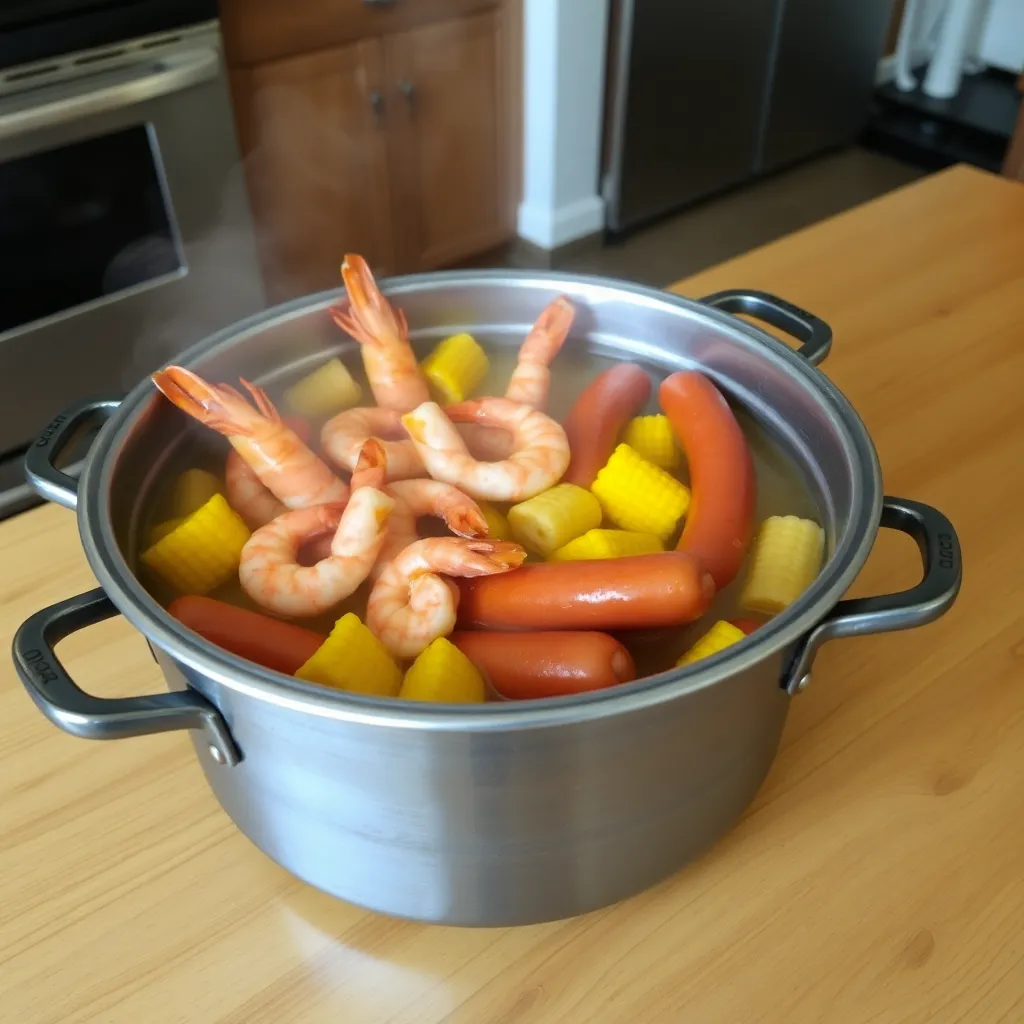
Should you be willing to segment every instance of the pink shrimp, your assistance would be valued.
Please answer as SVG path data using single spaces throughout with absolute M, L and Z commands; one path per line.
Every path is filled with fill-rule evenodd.
M 353 480 L 353 492 L 347 504 L 338 502 L 289 511 L 255 532 L 243 548 L 239 568 L 239 580 L 244 590 L 254 601 L 274 613 L 286 616 L 309 617 L 326 611 L 351 594 L 366 579 L 378 556 L 384 541 L 387 521 L 395 501 L 383 492 L 384 454 L 380 444 L 368 441 Z M 329 555 L 310 566 L 299 565 L 298 560 L 300 546 L 327 532 L 333 533 Z
M 350 489 L 282 420 L 275 407 L 262 389 L 244 380 L 240 381 L 254 399 L 256 409 L 235 389 L 226 385 L 211 385 L 194 373 L 181 367 L 171 366 L 152 375 L 153 383 L 172 403 L 200 422 L 226 436 L 233 447 L 271 493 L 289 509 L 298 509 L 326 503 L 346 501 Z
M 368 407 L 349 409 L 338 414 L 326 422 L 321 431 L 321 443 L 324 451 L 334 464 L 351 470 L 355 465 L 364 442 L 371 437 L 382 439 L 387 459 L 387 476 L 390 481 L 425 476 L 426 470 L 419 455 L 402 426 L 400 413 L 392 409 Z
M 433 402 L 425 403 L 401 418 L 432 478 L 457 485 L 473 498 L 503 501 L 521 501 L 547 489 L 559 480 L 569 464 L 570 452 L 568 441 L 561 426 L 545 414 L 504 398 L 483 398 L 451 406 L 444 412 Z M 513 453 L 505 460 L 485 462 L 474 459 L 454 423 L 471 422 L 502 428 L 512 434 Z
M 489 532 L 487 522 L 477 504 L 466 494 L 450 484 L 429 479 L 395 481 L 387 485 L 384 491 L 396 501 L 389 522 L 387 538 L 371 574 L 371 579 L 377 580 L 389 563 L 406 548 L 420 539 L 416 521 L 423 517 L 439 517 L 453 533 L 464 538 L 486 538 Z
M 416 542 L 402 551 L 388 566 L 374 585 L 369 598 L 366 618 L 367 624 L 394 656 L 401 658 L 414 658 L 437 637 L 449 635 L 455 625 L 459 596 L 457 588 L 446 577 L 473 577 L 505 572 L 517 568 L 525 560 L 526 552 L 520 545 L 504 541 L 469 540 L 458 538 L 429 538 Z
M 341 269 L 348 296 L 347 306 L 332 307 L 331 312 L 335 323 L 359 342 L 366 374 L 378 406 L 404 412 L 429 399 L 428 386 L 409 341 L 407 323 L 403 311 L 394 309 L 380 291 L 366 262 L 360 255 L 347 254 Z
M 505 395 L 508 399 L 525 404 L 541 411 L 546 409 L 550 385 L 550 364 L 561 349 L 571 327 L 575 314 L 575 308 L 566 296 L 561 296 L 550 303 L 541 313 L 520 348 L 518 362 L 511 376 Z

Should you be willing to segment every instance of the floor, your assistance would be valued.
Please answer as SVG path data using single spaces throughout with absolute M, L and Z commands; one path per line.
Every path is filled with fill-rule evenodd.
M 926 172 L 888 156 L 858 147 L 821 157 L 751 185 L 743 186 L 632 234 L 622 241 L 556 255 L 557 268 L 616 277 L 661 287 L 916 180 Z

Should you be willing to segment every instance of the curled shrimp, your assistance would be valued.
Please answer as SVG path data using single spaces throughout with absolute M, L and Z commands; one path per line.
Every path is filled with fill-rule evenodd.
M 364 450 L 364 459 L 353 478 L 353 492 L 347 503 L 337 502 L 289 511 L 255 532 L 242 549 L 238 578 L 246 593 L 264 608 L 284 616 L 309 617 L 322 613 L 353 593 L 369 574 L 383 545 L 387 521 L 395 501 L 382 491 L 384 475 L 383 449 L 369 441 Z M 326 533 L 333 533 L 329 554 L 311 566 L 300 565 L 297 560 L 300 547 Z
M 425 476 L 426 470 L 420 457 L 401 423 L 401 413 L 388 408 L 368 407 L 345 410 L 326 422 L 321 431 L 321 443 L 324 451 L 335 464 L 348 469 L 354 469 L 363 445 L 371 437 L 381 439 L 386 453 L 388 480 L 397 480 Z
M 429 399 L 428 386 L 409 341 L 407 323 L 403 311 L 394 309 L 380 291 L 366 262 L 360 255 L 347 254 L 341 269 L 348 296 L 348 306 L 332 307 L 331 312 L 335 323 L 359 342 L 366 374 L 378 406 L 404 412 Z
M 454 405 L 443 411 L 435 403 L 427 402 L 401 418 L 431 477 L 457 486 L 474 498 L 502 501 L 521 501 L 547 489 L 559 480 L 568 466 L 570 457 L 569 443 L 562 427 L 544 413 L 504 398 L 483 398 Z M 513 452 L 507 459 L 486 462 L 475 460 L 454 424 L 462 421 L 503 428 L 512 435 Z
M 261 388 L 245 380 L 240 381 L 255 401 L 255 408 L 235 389 L 227 385 L 211 385 L 194 373 L 181 367 L 172 366 L 151 375 L 154 384 L 172 403 L 200 422 L 226 436 L 233 447 L 266 488 L 289 509 L 298 509 L 331 502 L 343 502 L 348 498 L 349 488 L 282 420 L 272 402 Z
M 501 573 L 518 567 L 526 557 L 525 549 L 516 544 L 504 541 L 470 540 L 459 538 L 429 538 L 416 542 L 402 551 L 387 567 L 374 585 L 369 598 L 366 620 L 369 627 L 393 655 L 400 658 L 414 658 L 437 637 L 448 635 L 454 628 L 459 599 L 458 590 L 446 577 L 472 577 Z
M 371 574 L 371 579 L 378 579 L 389 563 L 405 549 L 420 539 L 416 521 L 424 516 L 441 518 L 452 533 L 465 538 L 486 538 L 489 531 L 486 519 L 474 500 L 453 485 L 430 479 L 395 481 L 386 486 L 385 492 L 395 500 L 384 545 Z
M 520 347 L 517 364 L 511 376 L 505 395 L 508 399 L 528 405 L 541 411 L 546 409 L 550 386 L 550 364 L 561 349 L 571 327 L 575 314 L 575 308 L 566 296 L 559 296 L 543 310 Z

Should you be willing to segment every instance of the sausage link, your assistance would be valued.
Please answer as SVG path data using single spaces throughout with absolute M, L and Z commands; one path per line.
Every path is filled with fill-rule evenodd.
M 674 373 L 662 382 L 659 392 L 660 403 L 684 449 L 689 467 L 692 501 L 677 550 L 694 555 L 710 573 L 718 590 L 722 590 L 736 576 L 743 562 L 753 531 L 756 493 L 756 478 L 750 450 L 741 428 L 723 395 L 707 377 L 700 373 L 690 371 Z
M 620 434 L 630 419 L 642 409 L 650 396 L 651 382 L 646 372 L 636 364 L 619 363 L 599 374 L 579 396 L 563 424 L 570 445 L 571 461 L 562 480 L 588 489 L 615 449 Z
M 552 631 L 520 633 L 457 631 L 448 638 L 486 675 L 497 692 L 508 699 L 533 699 L 574 694 L 613 686 L 636 679 L 636 670 L 630 654 L 620 642 L 607 634 L 594 631 Z
M 458 581 L 461 593 L 458 621 L 461 626 L 503 630 L 612 630 L 678 626 L 696 620 L 708 609 L 715 592 L 713 580 L 693 557 L 678 551 L 620 558 L 526 565 L 507 573 Z

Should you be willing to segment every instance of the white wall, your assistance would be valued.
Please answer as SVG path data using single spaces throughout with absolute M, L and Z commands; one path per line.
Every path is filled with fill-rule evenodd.
M 980 53 L 981 58 L 987 63 L 1015 73 L 1024 70 L 1024 0 L 991 0 L 991 5 L 983 32 Z
M 602 128 L 608 0 L 524 0 L 524 25 L 523 198 L 518 211 L 518 234 L 546 250 L 599 231 L 604 225 L 604 204 L 598 193 Z

